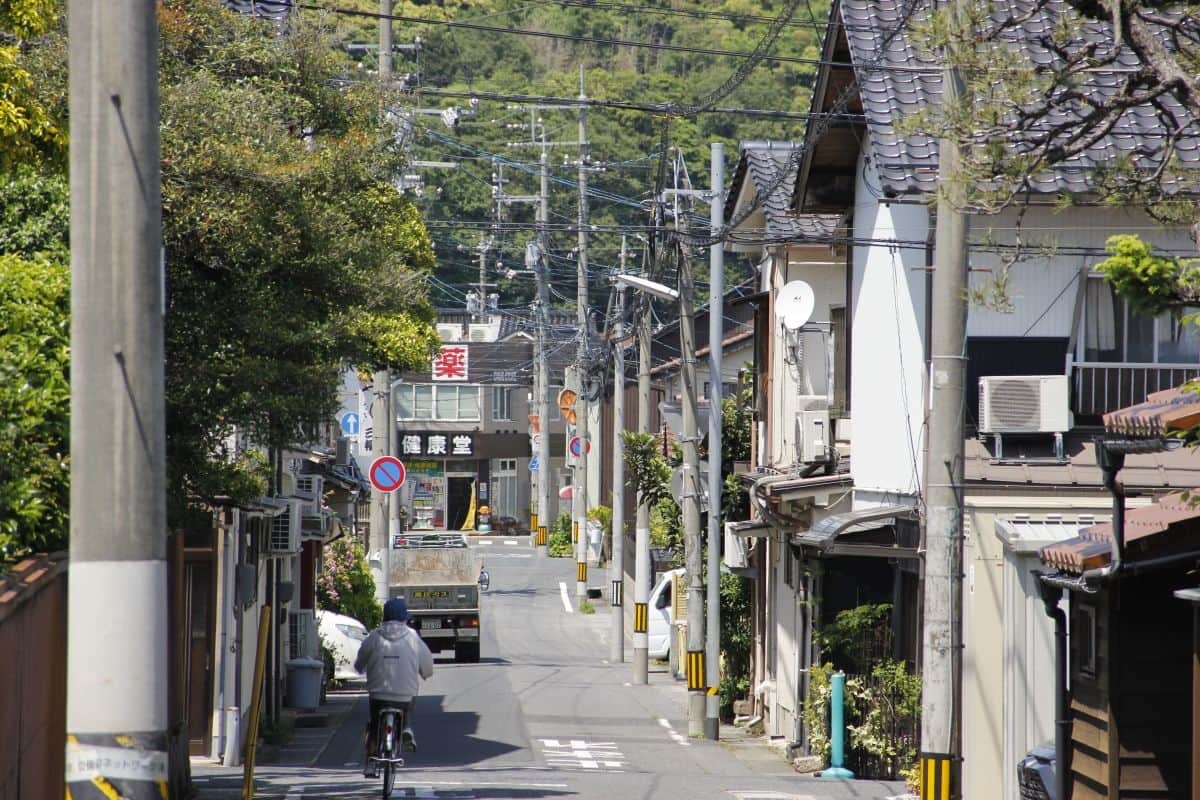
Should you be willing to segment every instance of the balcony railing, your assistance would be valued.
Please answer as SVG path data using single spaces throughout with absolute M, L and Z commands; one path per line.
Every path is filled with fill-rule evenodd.
M 1200 364 L 1137 363 L 1121 362 L 1075 362 L 1072 366 L 1072 411 L 1079 415 L 1100 415 L 1144 401 L 1149 394 L 1174 387 L 1200 376 Z

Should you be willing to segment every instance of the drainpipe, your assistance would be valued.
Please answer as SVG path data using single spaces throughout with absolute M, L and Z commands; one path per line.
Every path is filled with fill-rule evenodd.
M 1124 541 L 1125 507 L 1126 496 L 1123 484 L 1117 477 L 1124 465 L 1125 453 L 1113 448 L 1102 438 L 1096 438 L 1095 443 L 1097 463 L 1103 473 L 1103 486 L 1112 493 L 1113 499 L 1111 550 L 1110 563 L 1100 568 L 1085 571 L 1081 577 L 1083 584 L 1090 584 L 1102 582 L 1111 578 L 1121 570 Z
M 1069 697 L 1067 687 L 1067 641 L 1066 614 L 1059 604 L 1063 594 L 1062 588 L 1039 579 L 1039 590 L 1047 615 L 1054 619 L 1055 656 L 1055 800 L 1066 800 L 1071 723 L 1069 713 Z M 1040 579 L 1044 573 L 1035 572 Z

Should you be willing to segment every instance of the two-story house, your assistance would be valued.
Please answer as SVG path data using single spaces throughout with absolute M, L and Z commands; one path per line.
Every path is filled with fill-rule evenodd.
M 919 662 L 921 573 L 930 343 L 934 220 L 929 209 L 937 187 L 937 142 L 898 131 L 899 120 L 940 102 L 940 67 L 913 37 L 912 21 L 928 19 L 931 4 L 918 2 L 912 16 L 895 4 L 870 0 L 841 0 L 832 6 L 809 124 L 776 181 L 738 186 L 769 216 L 772 204 L 762 198 L 796 170 L 790 210 L 798 226 L 839 219 L 822 236 L 791 235 L 781 244 L 790 255 L 765 263 L 758 386 L 762 418 L 751 490 L 765 526 L 747 532 L 763 544 L 767 627 L 762 680 L 756 685 L 772 734 L 797 739 L 804 736 L 797 715 L 806 666 L 817 658 L 810 631 L 848 603 L 892 601 L 896 655 Z M 1025 209 L 970 219 L 970 279 L 977 288 L 1006 269 L 1011 308 L 999 311 L 972 305 L 968 315 L 963 610 L 963 796 L 1015 798 L 1015 764 L 1031 746 L 1052 738 L 1053 679 L 1047 668 L 1053 629 L 1030 578 L 1038 545 L 1074 536 L 1080 527 L 1107 518 L 1110 501 L 1089 438 L 1100 430 L 1098 416 L 1196 373 L 1200 358 L 1191 330 L 1170 317 L 1146 318 L 1125 307 L 1094 272 L 1109 235 L 1132 231 L 1174 253 L 1194 251 L 1186 230 L 1161 227 L 1139 210 L 1092 203 L 1088 173 L 1122 154 L 1149 158 L 1160 141 L 1133 110 L 1086 155 L 1033 177 Z M 830 476 L 804 454 L 802 413 L 824 372 L 827 343 L 794 342 L 815 322 L 831 321 L 838 306 L 845 311 L 845 406 L 834 408 L 835 437 L 849 443 Z M 1191 488 L 1200 476 L 1200 460 L 1189 450 L 1130 457 L 1124 479 L 1143 504 L 1172 488 Z M 1012 35 L 1016 58 L 1051 58 L 1041 39 L 1065 8 L 1051 2 Z M 789 324 L 793 279 L 807 283 L 815 310 L 802 325 Z M 1088 25 L 1081 35 L 1112 42 L 1102 26 Z M 1021 235 L 1026 256 L 1007 268 Z

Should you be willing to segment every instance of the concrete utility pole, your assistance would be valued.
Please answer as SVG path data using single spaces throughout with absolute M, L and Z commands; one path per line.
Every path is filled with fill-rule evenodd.
M 705 732 L 706 689 L 704 599 L 700 529 L 700 506 L 702 487 L 699 473 L 697 417 L 696 367 L 696 348 L 694 326 L 694 287 L 690 248 L 688 244 L 690 200 L 685 193 L 691 189 L 686 169 L 682 169 L 682 153 L 676 153 L 677 182 L 682 179 L 684 192 L 675 194 L 675 217 L 679 240 L 679 297 L 683 395 L 682 402 L 682 482 L 681 502 L 684 532 L 685 566 L 687 582 L 687 679 L 689 695 L 689 736 L 702 736 Z M 681 194 L 686 198 L 680 203 Z
M 589 402 L 585 399 L 588 390 L 587 361 L 589 356 L 588 291 L 588 235 L 587 162 L 588 156 L 586 95 L 584 91 L 582 66 L 581 65 L 578 122 L 579 162 L 578 167 L 577 318 L 579 331 L 577 362 L 579 381 L 579 392 L 576 404 L 576 433 L 580 441 L 580 454 L 577 460 L 572 495 L 573 516 L 578 529 L 576 596 L 586 597 L 587 581 L 587 513 L 588 509 L 587 468 L 589 444 Z
M 706 697 L 705 738 L 716 740 L 719 736 L 719 697 L 713 690 L 720 684 L 720 578 L 722 535 L 722 413 L 723 387 L 722 374 L 724 319 L 724 270 L 723 243 L 719 238 L 723 225 L 724 144 L 712 142 L 711 151 L 710 252 L 709 355 L 709 381 L 708 484 L 708 568 L 706 634 L 706 684 L 710 693 Z
M 385 80 L 390 78 L 392 70 L 393 34 L 392 24 L 393 0 L 380 0 L 379 41 L 379 56 L 378 73 L 380 78 Z
M 932 324 L 929 447 L 925 473 L 926 541 L 924 588 L 923 677 L 920 762 L 923 779 L 923 796 L 961 798 L 960 753 L 962 627 L 963 413 L 965 362 L 967 247 L 967 223 L 959 144 L 953 132 L 939 141 L 939 195 L 937 204 Z M 964 90 L 962 78 L 954 64 L 955 35 L 944 53 L 943 102 L 948 109 L 959 102 Z M 955 0 L 953 11 L 957 25 L 963 25 L 966 17 L 963 0 Z
M 375 573 L 376 587 L 376 599 L 382 604 L 389 599 L 388 593 L 390 550 L 388 538 L 390 524 L 388 494 L 374 489 L 371 496 L 370 519 L 370 550 L 378 553 L 378 566 Z M 390 453 L 391 439 L 388 430 L 395 425 L 391 420 L 390 405 L 391 394 L 390 371 L 385 369 L 374 372 L 372 392 L 372 460 Z
M 537 375 L 540 388 L 536 403 L 540 424 L 537 457 L 540 465 L 537 474 L 538 498 L 538 523 L 549 531 L 556 521 L 550 511 L 552 474 L 550 449 L 548 360 L 546 351 L 547 333 L 546 329 L 549 306 L 547 233 L 548 213 L 548 157 L 546 149 L 543 145 L 539 159 L 539 202 L 537 206 L 537 256 L 535 265 L 537 285 L 536 323 Z M 543 131 L 542 138 L 544 145 L 545 136 Z
M 65 778 L 67 795 L 91 796 L 99 785 L 132 800 L 167 796 L 169 685 L 167 598 L 163 284 L 156 4 L 153 0 L 113 0 L 103 4 L 76 0 L 69 3 L 70 135 L 76 144 L 70 151 L 71 326 L 70 407 L 71 467 Z
M 622 436 L 625 428 L 625 368 L 623 340 L 624 336 L 625 292 L 623 287 L 617 290 L 617 323 L 614 336 L 613 427 L 612 564 L 616 572 L 611 584 L 612 623 L 610 649 L 610 660 L 617 664 L 624 661 L 624 513 L 625 489 L 624 444 Z M 627 237 L 623 235 L 621 240 L 620 261 L 620 272 L 624 275 L 627 258 Z
M 633 666 L 633 683 L 640 685 L 648 684 L 648 601 L 650 589 L 649 526 L 649 505 L 643 492 L 638 492 L 635 526 L 635 568 L 634 591 L 635 606 L 633 644 L 634 651 Z M 650 372 L 650 327 L 649 300 L 642 296 L 637 324 L 638 362 L 638 433 L 649 434 L 650 394 L 651 389 Z

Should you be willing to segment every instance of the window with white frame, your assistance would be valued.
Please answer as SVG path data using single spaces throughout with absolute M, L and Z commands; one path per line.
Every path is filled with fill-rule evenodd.
M 517 459 L 494 459 L 491 464 L 492 492 L 491 497 L 492 513 L 493 519 L 503 516 L 518 517 L 518 486 Z
M 512 389 L 509 387 L 497 386 L 492 388 L 491 397 L 492 420 L 499 421 L 512 420 L 511 397 Z
M 477 421 L 481 420 L 480 407 L 480 386 L 433 384 L 404 384 L 396 387 L 394 393 L 397 420 L 428 420 Z

